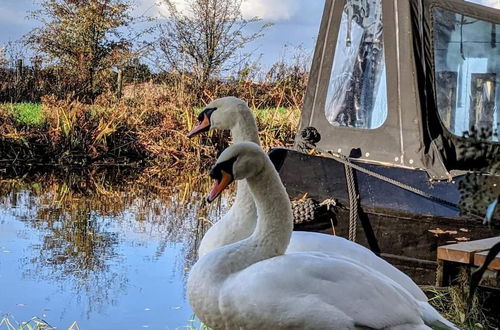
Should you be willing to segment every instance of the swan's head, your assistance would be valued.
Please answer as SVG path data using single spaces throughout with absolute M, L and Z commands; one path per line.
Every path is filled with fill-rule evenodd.
M 262 149 L 256 144 L 252 142 L 241 142 L 233 145 L 224 150 L 219 157 L 216 163 L 210 172 L 210 176 L 215 182 L 214 186 L 207 198 L 207 202 L 212 202 L 225 188 L 235 180 L 240 180 L 252 177 L 259 174 L 263 169 L 266 163 L 270 161 Z
M 202 132 L 213 129 L 230 130 L 236 125 L 238 119 L 244 116 L 252 115 L 251 111 L 247 104 L 243 100 L 230 96 L 217 99 L 209 103 L 205 108 L 198 116 L 198 124 L 189 132 L 188 137 L 192 137 Z

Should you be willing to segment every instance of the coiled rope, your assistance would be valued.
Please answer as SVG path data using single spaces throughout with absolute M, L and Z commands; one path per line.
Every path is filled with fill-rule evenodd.
M 349 200 L 349 230 L 348 239 L 354 242 L 356 241 L 356 237 L 358 214 L 358 201 L 353 171 L 351 167 L 346 164 L 344 164 Z

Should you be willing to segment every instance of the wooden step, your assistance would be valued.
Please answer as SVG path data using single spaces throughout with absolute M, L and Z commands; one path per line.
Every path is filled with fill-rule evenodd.
M 446 245 L 438 247 L 437 256 L 438 260 L 442 260 L 465 264 L 481 265 L 488 251 L 492 246 L 500 241 L 500 236 L 484 239 L 454 244 Z M 499 256 L 492 263 L 500 263 Z M 476 264 L 475 257 L 476 253 L 478 255 Z
M 475 253 L 474 258 L 474 265 L 479 266 L 483 265 L 483 264 L 488 253 L 488 251 L 482 251 L 484 252 L 479 252 Z M 499 253 L 488 266 L 489 271 L 490 270 L 500 270 L 500 255 Z

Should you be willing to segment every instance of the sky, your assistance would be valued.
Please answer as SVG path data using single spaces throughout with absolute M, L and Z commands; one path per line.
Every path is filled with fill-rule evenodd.
M 251 43 L 244 51 L 253 54 L 254 60 L 260 56 L 264 69 L 285 56 L 289 58 L 294 54 L 312 55 L 318 31 L 324 4 L 324 0 L 244 0 L 242 6 L 242 13 L 245 18 L 257 16 L 262 18 L 264 22 L 270 22 L 274 24 L 263 37 Z M 28 11 L 38 9 L 40 0 L 0 0 L 0 46 L 10 41 L 18 40 L 25 34 L 37 26 L 37 22 L 26 18 Z M 162 0 L 133 0 L 137 5 L 133 12 L 138 15 L 143 14 L 164 19 L 166 14 L 164 6 L 157 6 L 156 3 Z M 470 0 L 474 2 L 500 8 L 500 0 Z M 175 0 L 178 4 L 180 9 L 185 8 L 185 0 Z M 301 51 L 297 50 L 299 46 Z
M 242 7 L 242 13 L 245 18 L 259 16 L 266 23 L 273 23 L 272 27 L 268 29 L 263 37 L 251 43 L 243 52 L 252 53 L 254 60 L 260 56 L 264 67 L 269 66 L 284 56 L 299 52 L 296 48 L 301 47 L 307 54 L 312 54 L 316 37 L 318 33 L 324 2 L 324 0 L 244 0 Z M 41 0 L 0 0 L 0 47 L 8 42 L 17 40 L 34 28 L 38 26 L 37 22 L 27 18 L 28 11 L 37 9 Z M 163 19 L 167 13 L 163 6 L 156 6 L 157 0 L 133 0 L 137 4 L 133 14 L 141 15 L 143 14 Z M 185 0 L 176 0 L 180 9 L 185 8 Z

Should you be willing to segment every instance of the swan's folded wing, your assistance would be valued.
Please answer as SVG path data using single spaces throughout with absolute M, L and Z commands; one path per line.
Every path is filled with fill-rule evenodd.
M 411 278 L 387 262 L 383 259 L 376 256 L 373 252 L 361 245 L 348 240 L 339 236 L 324 234 L 313 232 L 306 232 L 294 231 L 286 253 L 297 252 L 306 252 L 318 251 L 336 255 L 351 259 L 359 263 L 359 265 L 365 268 L 371 268 L 378 271 L 383 275 L 388 277 L 400 285 L 417 299 L 427 303 L 427 297 L 419 287 L 415 284 Z
M 423 327 L 415 301 L 407 294 L 400 293 L 380 278 L 371 274 L 364 269 L 345 260 L 335 258 L 319 253 L 296 253 L 269 259 L 255 264 L 236 274 L 226 281 L 220 293 L 219 308 L 226 318 L 234 321 L 231 325 L 251 328 L 258 323 L 261 328 L 348 329 L 356 327 L 382 328 L 403 325 Z

